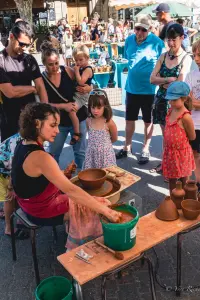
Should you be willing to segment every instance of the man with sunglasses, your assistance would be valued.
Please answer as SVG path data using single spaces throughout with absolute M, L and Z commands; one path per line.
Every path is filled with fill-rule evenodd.
M 33 56 L 24 52 L 30 47 L 32 41 L 33 33 L 31 26 L 27 22 L 21 21 L 17 21 L 14 25 L 10 33 L 8 46 L 0 52 L 0 90 L 3 102 L 1 106 L 1 142 L 18 132 L 18 122 L 20 113 L 27 103 L 35 102 L 35 94 L 38 94 L 41 101 L 44 102 L 48 102 L 48 99 L 46 91 L 37 62 Z M 35 87 L 31 86 L 34 81 Z
M 135 121 L 138 120 L 139 111 L 142 110 L 142 118 L 144 122 L 144 142 L 142 152 L 138 162 L 140 164 L 144 164 L 148 162 L 150 157 L 149 148 L 153 130 L 153 125 L 151 120 L 152 106 L 154 99 L 156 86 L 150 83 L 150 76 L 160 55 L 164 52 L 165 49 L 163 41 L 152 33 L 151 32 L 151 27 L 152 21 L 150 15 L 142 15 L 138 17 L 135 26 L 135 33 L 127 38 L 125 42 L 125 56 L 128 60 L 128 75 L 125 88 L 126 90 L 126 128 L 125 132 L 126 136 L 124 148 L 119 151 L 116 155 L 116 158 L 119 159 L 131 155 L 132 149 L 132 139 L 135 129 Z

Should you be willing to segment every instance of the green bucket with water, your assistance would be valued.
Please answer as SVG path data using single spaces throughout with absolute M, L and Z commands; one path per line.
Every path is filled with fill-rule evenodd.
M 73 289 L 72 284 L 67 278 L 60 276 L 54 276 L 44 279 L 37 287 L 35 293 L 36 300 L 72 300 Z
M 115 207 L 114 209 L 118 211 L 122 211 L 131 213 L 134 217 L 132 220 L 126 223 L 106 223 L 103 219 L 101 220 L 102 224 L 104 239 L 104 244 L 108 247 L 116 251 L 123 251 L 131 249 L 135 244 L 136 242 L 136 225 L 139 219 L 139 214 L 136 208 L 126 204 L 123 204 L 123 205 Z

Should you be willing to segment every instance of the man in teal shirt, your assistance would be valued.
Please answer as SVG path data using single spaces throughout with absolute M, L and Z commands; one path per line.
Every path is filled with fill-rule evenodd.
M 127 38 L 125 42 L 125 56 L 128 60 L 128 75 L 125 90 L 126 88 L 126 138 L 124 148 L 119 151 L 116 155 L 117 159 L 125 157 L 132 152 L 132 139 L 135 129 L 135 121 L 138 120 L 139 111 L 142 110 L 142 118 L 144 122 L 144 143 L 141 155 L 137 163 L 143 164 L 148 163 L 150 155 L 149 150 L 150 143 L 153 131 L 153 125 L 151 121 L 152 104 L 153 104 L 156 88 L 156 86 L 150 83 L 150 76 L 160 55 L 164 52 L 165 48 L 164 42 L 150 31 L 151 29 L 151 17 L 147 15 L 141 15 L 137 20 L 135 27 L 135 33 Z

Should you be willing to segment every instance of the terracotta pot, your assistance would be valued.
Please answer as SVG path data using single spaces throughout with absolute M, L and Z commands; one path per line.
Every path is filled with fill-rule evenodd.
M 176 184 L 176 188 L 172 190 L 172 194 L 171 197 L 177 208 L 177 209 L 181 209 L 181 203 L 185 196 L 185 191 L 182 187 L 182 183 L 181 181 L 177 181 Z
M 160 204 L 158 208 L 157 207 L 156 212 L 155 214 L 158 219 L 166 221 L 171 221 L 175 220 L 179 218 L 179 214 L 177 209 L 176 206 L 172 200 L 168 195 Z
M 90 168 L 92 169 L 87 169 L 82 171 L 78 173 L 78 177 L 81 183 L 85 189 L 94 190 L 98 189 L 102 186 L 106 179 L 107 174 L 105 170 L 99 169 L 94 169 Z
M 197 200 L 197 192 L 198 188 L 196 184 L 196 181 L 192 180 L 188 180 L 186 183 L 185 187 L 184 185 L 185 195 L 185 199 L 192 199 Z
M 184 217 L 187 219 L 191 220 L 195 219 L 199 216 L 200 212 L 200 202 L 196 200 L 190 199 L 186 199 L 181 202 L 181 205 Z

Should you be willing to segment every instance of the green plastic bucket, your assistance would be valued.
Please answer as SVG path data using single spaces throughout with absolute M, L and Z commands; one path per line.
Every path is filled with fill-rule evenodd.
M 139 219 L 139 214 L 136 208 L 126 204 L 124 204 L 124 205 L 116 207 L 115 210 L 119 211 L 123 211 L 132 213 L 135 217 L 134 219 L 129 222 L 120 224 L 118 223 L 105 223 L 103 219 L 101 220 L 102 224 L 104 239 L 104 244 L 108 247 L 114 250 L 119 251 L 123 251 L 131 249 L 135 244 L 136 242 L 136 225 Z
M 37 287 L 35 293 L 36 300 L 72 300 L 73 289 L 72 284 L 67 278 L 60 276 L 54 276 L 44 279 Z

